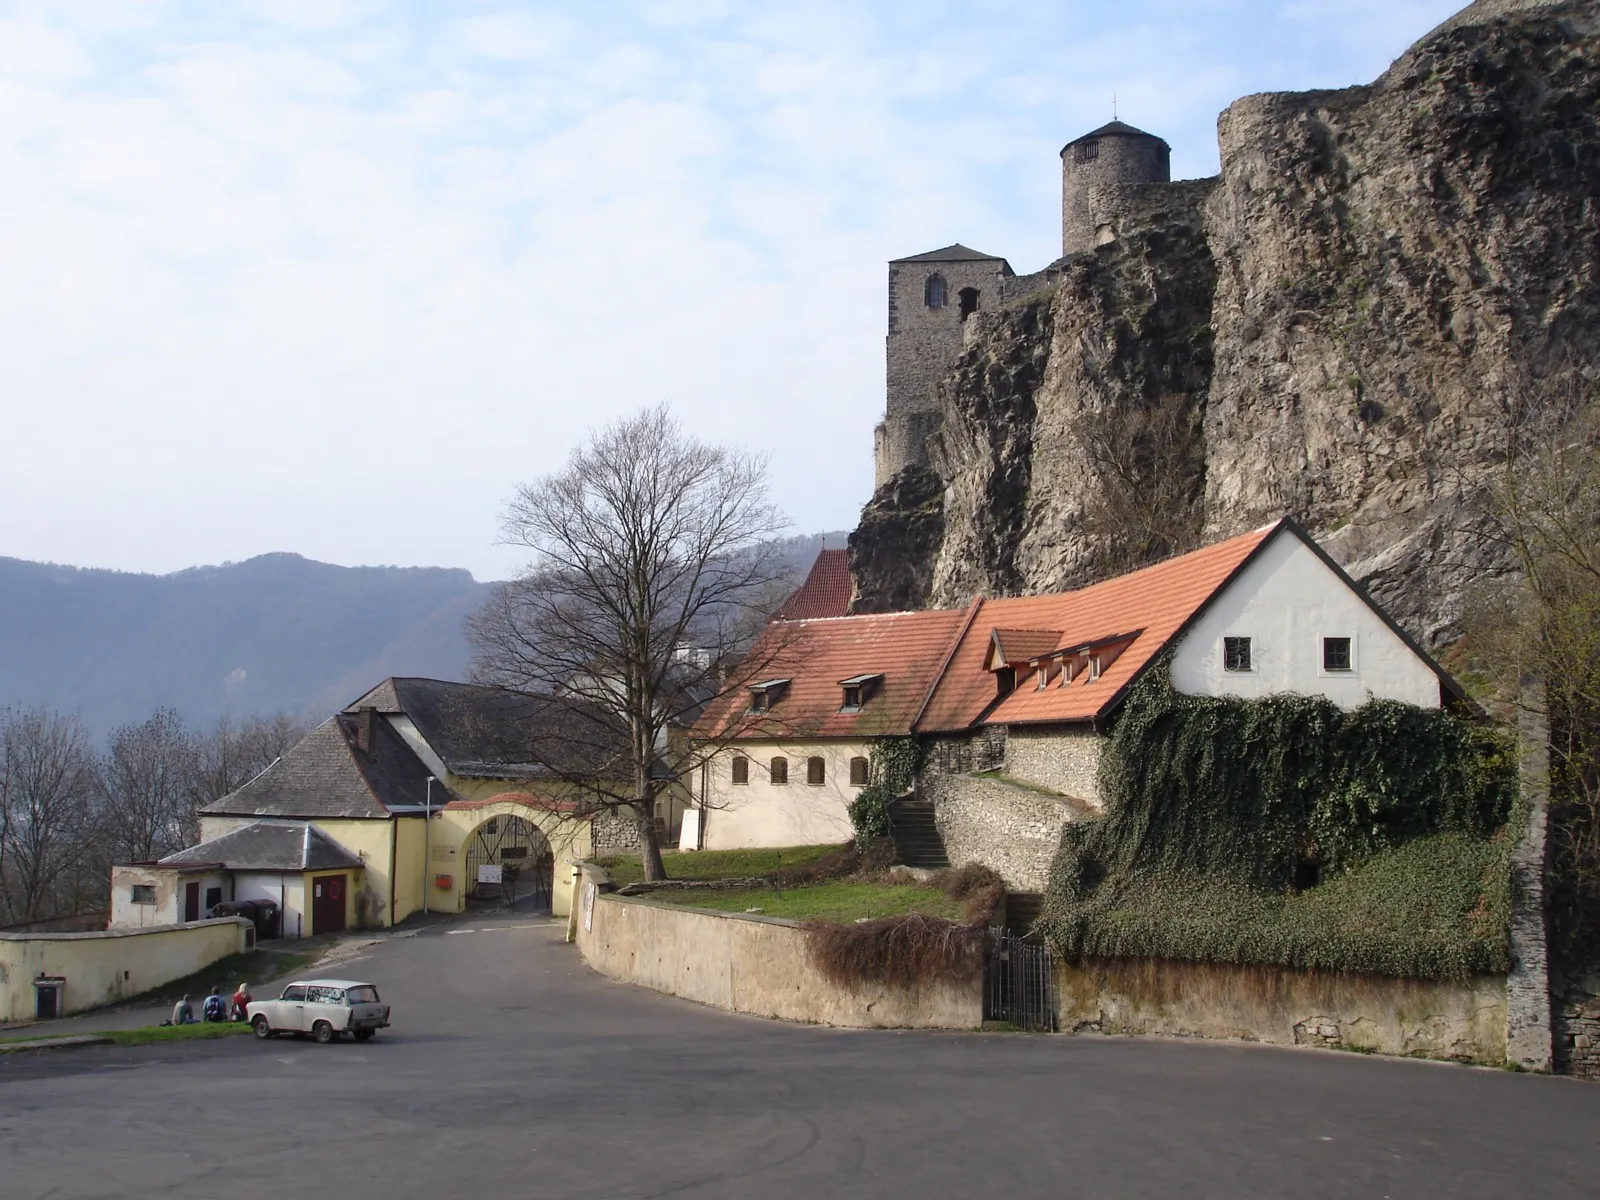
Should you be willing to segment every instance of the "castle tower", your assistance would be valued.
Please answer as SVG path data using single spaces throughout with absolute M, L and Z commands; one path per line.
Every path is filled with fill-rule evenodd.
M 888 263 L 888 330 L 886 340 L 886 413 L 875 435 L 875 487 L 883 484 L 904 467 L 928 463 L 926 441 L 939 423 L 934 389 L 962 348 L 965 325 L 974 314 L 999 307 L 1003 282 L 1015 275 L 1006 260 L 957 244 Z
M 1093 249 L 1101 240 L 1111 215 L 1120 207 L 1114 194 L 1120 186 L 1170 182 L 1170 146 L 1162 139 L 1115 120 L 1067 144 L 1062 151 L 1062 242 L 1064 255 Z

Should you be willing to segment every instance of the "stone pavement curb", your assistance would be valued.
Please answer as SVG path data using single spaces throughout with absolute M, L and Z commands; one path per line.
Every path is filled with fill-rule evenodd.
M 112 1044 L 113 1038 L 90 1034 L 54 1038 L 45 1038 L 36 1040 L 12 1042 L 0 1042 L 0 1054 L 37 1050 L 61 1049 L 100 1044 Z

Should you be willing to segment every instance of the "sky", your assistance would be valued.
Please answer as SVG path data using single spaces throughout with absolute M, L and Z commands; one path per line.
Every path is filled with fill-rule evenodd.
M 1368 83 L 1411 42 L 1461 6 L 1456 0 L 1128 0 L 1124 2 L 611 0 L 607 4 L 383 3 L 378 0 L 59 0 L 45 5 L 0 0 L 0 555 L 155 573 L 286 550 L 333 563 L 464 566 L 484 580 L 508 576 L 522 556 L 498 542 L 500 512 L 515 486 L 558 469 L 589 429 L 663 401 L 696 437 L 768 454 L 773 497 L 800 533 L 852 528 L 872 486 L 872 428 L 883 412 L 886 261 L 959 241 L 1032 272 L 1059 255 L 1059 147 L 1117 114 L 1171 142 L 1174 178 L 1216 173 L 1216 114 L 1241 94 Z

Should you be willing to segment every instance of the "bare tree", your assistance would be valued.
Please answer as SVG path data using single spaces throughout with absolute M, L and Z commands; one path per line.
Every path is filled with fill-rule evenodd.
M 95 762 L 80 721 L 45 709 L 0 710 L 0 823 L 4 829 L 3 862 L 0 872 L 0 901 L 7 923 L 32 921 L 54 914 L 57 892 L 87 855 L 93 831 L 91 818 L 95 781 Z
M 551 702 L 531 718 L 528 757 L 555 777 L 579 787 L 595 806 L 631 812 L 637 828 L 645 879 L 665 877 L 653 816 L 659 791 L 692 772 L 707 750 L 676 734 L 712 696 L 744 684 L 760 664 L 735 660 L 752 639 L 752 609 L 764 601 L 784 568 L 770 541 L 786 524 L 768 499 L 762 457 L 705 444 L 687 435 L 664 407 L 656 407 L 599 431 L 572 453 L 564 470 L 518 489 L 503 518 L 503 540 L 534 554 L 527 571 L 499 588 L 469 623 L 479 680 L 544 696 Z
M 192 788 L 198 765 L 197 743 L 176 711 L 159 708 L 141 724 L 121 726 L 112 733 L 101 776 L 101 820 L 111 861 L 151 861 L 196 841 L 197 825 Z
M 238 788 L 264 770 L 310 732 L 310 724 L 302 718 L 285 713 L 265 717 L 254 717 L 238 722 L 226 715 L 220 718 L 208 734 L 196 736 L 193 740 L 194 754 L 188 788 L 190 806 L 196 812 Z
M 1508 448 L 1503 468 L 1490 484 L 1488 522 L 1481 535 L 1501 544 L 1519 569 L 1506 579 L 1485 582 L 1474 596 L 1467 615 L 1467 642 L 1483 676 L 1502 709 L 1518 708 L 1549 731 L 1551 799 L 1549 830 L 1552 926 L 1556 955 L 1570 964 L 1600 959 L 1600 401 L 1592 382 L 1574 371 L 1537 389 L 1527 388 L 1508 409 Z

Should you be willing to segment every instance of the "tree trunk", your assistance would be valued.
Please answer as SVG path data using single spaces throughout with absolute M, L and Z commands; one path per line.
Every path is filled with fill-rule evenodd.
M 664 867 L 653 814 L 654 805 L 653 800 L 649 802 L 638 802 L 633 807 L 639 838 L 641 863 L 644 880 L 652 882 L 666 879 L 667 875 Z

